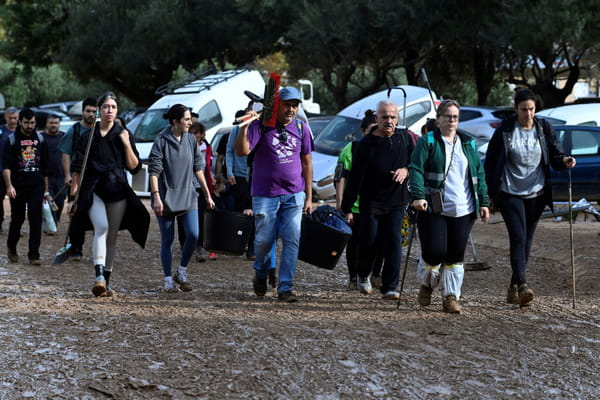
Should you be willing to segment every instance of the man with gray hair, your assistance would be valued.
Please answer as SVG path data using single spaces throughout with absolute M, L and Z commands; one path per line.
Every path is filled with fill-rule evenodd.
M 4 125 L 0 125 L 0 155 L 2 155 L 5 147 L 5 143 L 9 135 L 14 133 L 18 124 L 18 120 L 19 112 L 16 107 L 8 107 L 4 113 L 4 117 L 6 122 Z M 0 232 L 2 232 L 2 225 L 4 218 L 5 211 L 4 208 L 4 200 L 6 193 L 6 187 L 3 179 L 0 179 Z M 0 157 L 0 170 L 3 169 L 2 165 L 1 156 Z
M 359 231 L 358 287 L 361 294 L 372 294 L 370 279 L 375 258 L 378 252 L 385 258 L 381 276 L 382 280 L 381 292 L 384 299 L 392 300 L 400 298 L 397 288 L 399 282 L 402 252 L 402 237 L 400 229 L 409 199 L 407 187 L 408 167 L 414 145 L 407 131 L 397 129 L 398 117 L 398 106 L 390 100 L 383 100 L 378 103 L 376 114 L 377 129 L 363 138 L 358 145 L 341 204 L 342 211 L 347 214 L 348 222 L 353 223 L 352 206 L 359 195 L 361 220 Z

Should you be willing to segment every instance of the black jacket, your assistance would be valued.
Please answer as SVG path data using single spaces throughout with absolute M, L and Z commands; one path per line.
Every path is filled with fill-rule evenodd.
M 350 213 L 357 196 L 360 196 L 359 209 L 362 214 L 368 210 L 384 213 L 405 206 L 409 200 L 407 187 L 408 178 L 401 185 L 393 181 L 391 171 L 401 168 L 408 168 L 414 145 L 407 133 L 403 130 L 399 130 L 389 137 L 383 137 L 370 134 L 363 137 L 359 143 L 346 186 L 341 206 L 343 212 Z
M 511 138 L 517 122 L 517 116 L 514 115 L 502 121 L 501 125 L 496 129 L 488 145 L 484 167 L 488 189 L 489 197 L 495 200 L 500 192 L 501 185 L 505 167 L 507 155 L 507 150 L 505 145 Z M 552 209 L 552 190 L 550 178 L 550 165 L 556 170 L 562 170 L 566 169 L 563 160 L 565 156 L 561 145 L 557 138 L 551 125 L 545 119 L 539 119 L 534 117 L 534 124 L 536 133 L 541 147 L 543 168 L 545 178 L 544 189 L 544 195 L 546 204 Z
M 105 137 L 105 141 L 101 146 L 99 142 L 101 138 L 98 125 L 96 126 L 83 180 L 80 184 L 80 193 L 77 205 L 77 212 L 82 219 L 86 230 L 92 230 L 93 226 L 89 220 L 88 211 L 92 204 L 96 186 L 105 176 L 110 171 L 115 171 L 123 181 L 127 182 L 125 174 L 125 150 L 119 136 L 123 128 L 115 124 Z M 144 248 L 150 224 L 150 216 L 146 208 L 129 185 L 125 183 L 123 197 L 127 202 L 126 210 L 119 229 L 128 229 L 134 241 Z M 75 149 L 76 156 L 72 166 L 73 172 L 81 172 L 89 133 L 80 136 Z M 141 169 L 141 165 L 133 136 L 128 131 L 130 142 L 138 159 L 138 165 L 130 173 L 134 174 Z

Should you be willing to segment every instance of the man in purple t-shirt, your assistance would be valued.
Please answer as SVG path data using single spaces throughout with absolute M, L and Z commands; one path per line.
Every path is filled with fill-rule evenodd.
M 264 127 L 260 120 L 241 127 L 235 144 L 237 155 L 244 156 L 253 153 L 251 194 L 255 219 L 255 256 L 253 287 L 257 296 L 261 297 L 265 295 L 267 290 L 267 279 L 271 262 L 271 249 L 279 234 L 282 239 L 282 248 L 279 271 L 278 297 L 280 301 L 293 302 L 298 301 L 292 290 L 297 263 L 300 237 L 302 212 L 312 212 L 312 162 L 311 153 L 314 147 L 311 133 L 307 125 L 296 118 L 301 97 L 300 92 L 292 87 L 284 87 L 280 92 L 276 128 Z

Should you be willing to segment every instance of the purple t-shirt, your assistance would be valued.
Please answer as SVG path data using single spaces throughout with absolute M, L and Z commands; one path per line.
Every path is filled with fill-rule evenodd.
M 311 133 L 307 125 L 299 120 L 295 120 L 285 127 L 285 135 L 280 134 L 276 128 L 265 128 L 264 137 L 256 150 L 252 170 L 252 179 L 251 196 L 271 197 L 302 192 L 305 188 L 305 183 L 302 174 L 301 156 L 311 153 L 314 147 Z M 248 129 L 248 138 L 251 150 L 259 142 L 261 135 L 261 125 L 259 121 L 255 121 Z M 302 135 L 298 128 L 298 123 L 302 123 Z

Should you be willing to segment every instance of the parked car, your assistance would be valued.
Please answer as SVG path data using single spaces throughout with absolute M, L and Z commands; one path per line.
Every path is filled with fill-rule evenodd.
M 335 116 L 329 115 L 318 115 L 320 116 L 309 117 L 308 120 L 312 134 L 314 139 L 320 134 L 323 129 Z
M 546 119 L 551 125 L 573 125 L 596 126 L 600 126 L 600 104 L 594 103 L 588 104 L 579 104 L 569 105 L 546 109 L 538 112 L 536 116 Z
M 333 178 L 338 155 L 346 144 L 361 138 L 360 123 L 366 110 L 370 109 L 375 110 L 379 101 L 387 99 L 387 89 L 362 99 L 350 105 L 338 113 L 323 129 L 315 140 L 315 150 L 312 154 L 313 168 L 313 200 L 327 200 L 335 197 L 335 189 L 333 183 Z M 428 90 L 420 87 L 406 85 L 401 86 L 407 93 L 406 110 L 406 121 L 403 121 L 403 96 L 401 90 L 392 90 L 390 99 L 399 105 L 399 126 L 407 126 L 410 131 L 420 133 L 421 126 L 425 124 L 427 118 L 435 117 L 435 108 Z
M 46 126 L 46 121 L 49 115 L 55 116 L 59 118 L 61 122 L 61 130 L 66 130 L 72 123 L 76 122 L 71 119 L 68 115 L 60 111 L 53 110 L 49 109 L 42 109 L 38 107 L 31 107 L 31 110 L 34 111 L 36 120 L 36 127 L 35 127 L 37 131 L 43 131 Z
M 460 116 L 459 127 L 484 141 L 489 141 L 495 130 L 503 119 L 515 112 L 513 108 L 504 107 L 500 108 L 496 107 L 474 106 L 462 106 L 460 109 Z
M 562 143 L 565 153 L 570 154 L 576 158 L 577 164 L 571 171 L 572 193 L 573 202 L 585 197 L 589 201 L 593 201 L 600 202 L 600 127 L 585 126 L 577 125 L 568 125 L 564 126 L 554 126 L 557 137 Z M 553 196 L 555 201 L 568 201 L 568 171 L 556 171 L 552 170 L 552 178 Z

